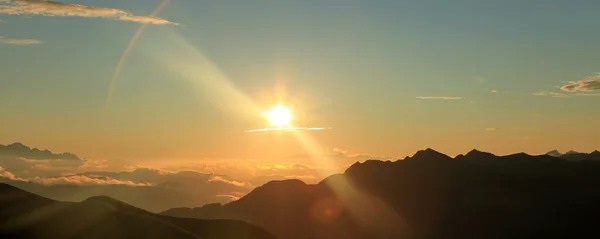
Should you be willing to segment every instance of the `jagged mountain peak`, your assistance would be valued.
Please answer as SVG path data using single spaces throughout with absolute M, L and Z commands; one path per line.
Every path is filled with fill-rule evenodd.
M 559 157 L 563 155 L 562 153 L 561 153 L 557 150 L 554 150 L 547 152 L 546 155 L 554 156 L 555 157 Z
M 472 150 L 465 155 L 466 156 L 495 156 L 494 154 L 487 152 L 480 151 L 476 149 L 474 149 Z
M 411 158 L 413 160 L 437 160 L 452 159 L 452 158 L 444 154 L 430 148 L 426 148 L 428 149 L 417 151 Z
M 70 153 L 54 153 L 46 149 L 42 150 L 37 148 L 32 148 L 23 144 L 24 143 L 17 142 L 7 145 L 0 145 L 0 155 L 7 155 L 24 158 L 31 159 L 55 159 L 78 160 L 82 160 L 77 156 Z

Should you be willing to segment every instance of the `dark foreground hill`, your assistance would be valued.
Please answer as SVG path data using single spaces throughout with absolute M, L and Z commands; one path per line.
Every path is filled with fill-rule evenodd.
M 194 218 L 223 218 L 244 220 L 263 227 L 284 239 L 323 238 L 399 238 L 427 239 L 432 238 L 487 238 L 600 238 L 600 160 L 597 153 L 590 154 L 583 160 L 572 161 L 547 155 L 531 156 L 523 153 L 505 156 L 499 156 L 474 150 L 466 154 L 452 158 L 430 149 L 417 152 L 414 156 L 393 162 L 373 160 L 354 164 L 342 174 L 332 176 L 315 185 L 308 185 L 298 180 L 277 181 L 268 183 L 258 188 L 239 200 L 225 205 L 213 204 L 198 208 L 179 208 L 166 211 L 164 215 Z
M 271 239 L 276 237 L 264 230 L 244 222 L 229 220 L 208 220 L 175 218 L 151 213 L 108 197 L 93 197 L 78 203 L 53 201 L 6 184 L 0 184 L 0 238 L 132 238 L 202 238 L 207 239 L 214 238 Z

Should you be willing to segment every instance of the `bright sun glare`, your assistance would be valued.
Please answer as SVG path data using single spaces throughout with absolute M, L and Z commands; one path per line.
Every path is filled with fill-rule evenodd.
M 277 105 L 270 109 L 265 115 L 266 118 L 272 126 L 281 127 L 289 126 L 291 121 L 292 117 L 291 111 L 286 107 L 281 105 Z

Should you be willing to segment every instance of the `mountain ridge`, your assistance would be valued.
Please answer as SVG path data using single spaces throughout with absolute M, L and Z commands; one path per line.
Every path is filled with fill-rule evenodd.
M 595 200 L 600 200 L 600 187 L 600 159 L 592 157 L 582 161 L 573 161 L 546 155 L 530 155 L 523 153 L 498 156 L 476 150 L 451 158 L 432 149 L 417 152 L 406 160 L 389 161 L 369 160 L 352 164 L 343 174 L 333 175 L 316 184 L 303 185 L 293 181 L 282 181 L 264 185 L 252 191 L 239 200 L 222 205 L 212 205 L 200 208 L 179 208 L 165 211 L 161 214 L 181 217 L 238 219 L 251 222 L 268 229 L 283 239 L 316 238 L 463 238 L 537 238 L 555 235 L 564 236 L 577 230 L 584 231 L 600 226 L 592 221 L 589 212 L 600 213 L 600 206 L 595 206 Z M 572 221 L 550 217 L 554 213 Z M 287 217 L 295 218 L 295 223 L 288 225 Z M 281 189 L 290 184 L 291 192 Z M 570 203 L 573 197 L 579 198 L 577 203 Z M 535 228 L 544 228 L 548 231 L 536 231 Z
M 56 154 L 48 150 L 41 150 L 37 148 L 31 148 L 19 142 L 16 142 L 11 144 L 5 145 L 0 144 L 0 155 L 6 155 L 13 156 L 30 159 L 39 160 L 50 159 L 54 159 L 75 160 L 80 161 L 83 160 L 76 155 L 67 152 L 59 154 Z
M 273 239 L 277 238 L 263 229 L 241 221 L 223 220 L 207 220 L 175 218 L 151 213 L 106 196 L 91 197 L 81 202 L 62 202 L 51 200 L 17 188 L 7 184 L 0 184 L 0 238 L 208 238 L 244 238 L 248 239 L 255 238 Z

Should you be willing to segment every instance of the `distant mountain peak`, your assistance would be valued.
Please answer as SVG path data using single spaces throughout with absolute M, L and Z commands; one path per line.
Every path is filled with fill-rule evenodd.
M 553 150 L 546 153 L 546 155 L 549 155 L 555 157 L 559 157 L 563 155 L 562 153 L 561 153 L 557 150 Z
M 417 151 L 411 158 L 411 159 L 416 160 L 439 160 L 452 159 L 452 158 L 444 154 L 430 148 L 426 148 L 428 149 Z
M 112 198 L 108 196 L 95 196 L 88 198 L 81 202 L 94 203 L 98 203 L 107 204 L 115 206 L 118 206 L 125 205 L 125 203 L 116 199 Z
M 571 150 L 567 152 L 566 151 L 565 155 L 574 154 L 579 154 L 579 152 Z
M 481 153 L 483 152 L 476 149 L 472 149 L 472 150 L 467 153 L 468 154 Z
M 304 186 L 308 185 L 303 181 L 298 179 L 287 179 L 285 180 L 281 180 L 271 181 L 265 184 L 264 186 L 268 185 L 289 186 Z
M 470 151 L 467 154 L 462 157 L 460 157 L 461 158 L 472 159 L 489 159 L 497 157 L 494 154 L 477 150 L 478 149 L 474 149 Z M 458 159 L 459 157 L 457 156 Z
M 70 153 L 66 153 L 56 154 L 48 150 L 41 150 L 37 148 L 31 148 L 19 142 L 17 142 L 7 145 L 0 145 L 0 155 L 7 155 L 24 158 L 31 159 L 54 159 L 77 160 L 82 160 L 75 155 Z
M 524 152 L 520 152 L 518 153 L 517 153 L 509 155 L 507 156 L 514 156 L 525 157 L 530 156 L 530 155 Z
M 25 148 L 30 149 L 29 147 L 19 142 L 17 142 L 7 145 L 7 147 L 14 148 Z
M 471 155 L 494 155 L 494 154 L 487 152 L 480 151 L 476 149 L 474 149 L 470 151 L 466 154 L 466 156 Z

